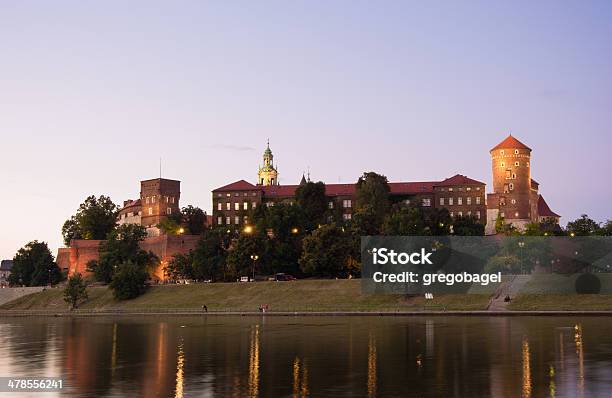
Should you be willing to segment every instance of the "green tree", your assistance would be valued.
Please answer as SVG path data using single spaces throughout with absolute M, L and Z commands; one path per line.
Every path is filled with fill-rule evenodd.
M 456 217 L 453 222 L 453 234 L 461 236 L 484 236 L 484 225 L 475 218 L 471 216 L 465 217 Z
M 166 234 L 171 235 L 178 235 L 184 232 L 184 228 L 181 225 L 181 218 L 180 214 L 174 214 L 170 216 L 163 219 L 156 225 L 160 230 Z
M 152 269 L 157 263 L 158 259 L 153 253 L 142 250 L 139 245 L 140 243 L 147 235 L 145 228 L 139 225 L 133 224 L 124 224 L 119 226 L 108 235 L 107 240 L 100 245 L 99 252 L 100 253 L 99 260 L 88 262 L 88 270 L 93 273 L 96 280 L 105 283 L 110 283 L 115 272 L 120 268 L 121 264 L 130 262 L 146 271 Z
M 601 230 L 602 235 L 607 236 L 612 236 L 612 220 L 608 220 L 602 225 Z
M 168 274 L 171 278 L 175 280 L 182 279 L 195 279 L 193 261 L 193 255 L 191 251 L 190 253 L 186 254 L 175 254 L 169 262 L 165 269 L 166 274 Z
M 187 232 L 194 235 L 200 235 L 204 231 L 204 227 L 206 222 L 206 215 L 204 211 L 200 208 L 190 205 L 181 209 L 183 221 L 187 229 Z
M 299 263 L 301 268 L 304 273 L 317 276 L 330 277 L 345 277 L 352 274 L 359 274 L 358 266 L 353 237 L 350 233 L 344 231 L 339 227 L 334 224 L 322 226 L 303 239 L 303 251 Z
M 244 276 L 252 276 L 253 264 L 252 255 L 257 255 L 258 259 L 255 264 L 255 274 L 266 274 L 270 272 L 266 259 L 267 245 L 268 237 L 256 228 L 252 233 L 242 233 L 233 244 L 227 255 L 227 265 L 229 270 L 237 275 Z
M 423 210 L 425 218 L 426 227 L 427 235 L 440 236 L 449 235 L 451 230 L 451 226 L 454 220 L 450 215 L 448 209 L 444 208 L 435 208 L 431 209 L 427 209 Z
M 140 265 L 128 261 L 128 262 L 120 264 L 117 272 L 113 274 L 110 286 L 113 292 L 114 297 L 119 300 L 126 300 L 135 298 L 142 294 L 146 291 L 146 281 L 148 278 L 148 272 Z
M 495 225 L 495 230 L 497 234 L 511 235 L 515 234 L 516 230 L 512 225 L 505 222 L 505 218 L 500 215 L 502 214 L 498 214 Z
M 373 224 L 376 228 L 378 233 L 382 225 L 389 210 L 390 206 L 389 196 L 390 192 L 387 177 L 373 172 L 366 172 L 358 180 L 356 185 L 355 200 L 355 215 L 360 214 L 362 220 L 366 229 L 370 229 Z
M 226 267 L 227 249 L 231 243 L 230 236 L 223 231 L 217 230 L 206 230 L 199 241 L 195 249 L 192 253 L 194 273 L 195 279 L 219 281 L 220 280 L 226 281 L 235 276 L 233 272 Z
M 601 233 L 600 225 L 596 222 L 588 217 L 588 215 L 584 214 L 579 218 L 567 224 L 567 232 L 576 236 L 583 236 L 596 235 Z
M 421 236 L 426 235 L 425 226 L 426 228 L 423 211 L 420 207 L 412 206 L 407 207 L 399 207 L 387 216 L 383 225 L 382 232 L 384 235 L 393 236 Z
M 88 296 L 85 283 L 80 273 L 75 273 L 68 279 L 66 287 L 64 291 L 64 300 L 69 303 L 72 309 L 77 308 L 80 301 L 81 302 L 87 300 Z
M 328 199 L 325 194 L 325 184 L 320 181 L 315 183 L 309 181 L 299 186 L 296 191 L 296 202 L 303 210 L 307 224 L 305 226 L 308 231 L 311 231 L 321 224 L 325 224 L 325 218 L 328 208 Z
M 45 242 L 39 242 L 35 240 L 30 242 L 23 247 L 19 249 L 13 260 L 13 267 L 9 276 L 8 281 L 11 286 L 43 286 L 49 284 L 56 284 L 62 280 L 62 274 Z
M 65 222 L 62 228 L 62 233 L 65 245 L 69 247 L 71 239 L 77 239 L 100 240 L 105 239 L 107 234 L 115 228 L 118 206 L 113 203 L 109 197 L 102 195 L 97 198 L 93 195 L 86 198 L 77 211 L 78 212 Z

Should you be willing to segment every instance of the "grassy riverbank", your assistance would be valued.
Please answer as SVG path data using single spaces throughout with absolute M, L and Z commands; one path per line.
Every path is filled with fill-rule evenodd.
M 89 299 L 79 307 L 83 309 L 99 310 L 108 309 L 136 310 L 177 309 L 200 309 L 202 305 L 206 305 L 210 311 L 257 311 L 260 304 L 268 304 L 271 311 L 390 311 L 451 310 L 485 310 L 489 300 L 489 295 L 451 295 L 437 296 L 433 301 L 418 297 L 408 297 L 397 295 L 362 295 L 359 280 L 303 280 L 290 282 L 228 283 L 154 286 L 143 295 L 133 300 L 123 301 L 114 300 L 111 291 L 105 287 L 88 288 Z M 67 305 L 63 300 L 63 289 L 56 288 L 25 296 L 0 306 L 0 310 L 29 310 L 62 311 L 67 310 Z
M 137 311 L 199 310 L 205 304 L 209 311 L 256 312 L 261 304 L 268 304 L 272 312 L 401 312 L 424 311 L 486 311 L 490 298 L 489 294 L 436 295 L 433 300 L 425 300 L 423 296 L 411 297 L 396 295 L 362 295 L 359 280 L 301 280 L 292 282 L 226 283 L 206 284 L 153 286 L 143 295 L 133 300 L 116 301 L 107 287 L 88 287 L 89 299 L 79 307 L 84 310 L 106 310 Z M 588 295 L 562 294 L 527 294 L 514 297 L 507 309 L 513 311 L 612 311 L 612 294 Z M 24 296 L 0 306 L 0 310 L 8 310 L 62 312 L 68 308 L 63 299 L 63 289 L 55 288 Z

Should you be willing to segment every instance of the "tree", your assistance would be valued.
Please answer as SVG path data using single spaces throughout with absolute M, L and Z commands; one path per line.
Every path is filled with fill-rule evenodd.
M 588 215 L 584 214 L 581 217 L 575 220 L 568 223 L 566 228 L 569 233 L 578 236 L 583 236 L 596 235 L 600 233 L 600 225 L 596 222 L 588 217 Z
M 181 209 L 183 221 L 187 229 L 188 233 L 195 235 L 199 235 L 203 232 L 206 219 L 206 215 L 204 211 L 200 208 L 190 205 Z
M 356 256 L 353 238 L 349 233 L 344 231 L 334 224 L 322 226 L 303 239 L 303 251 L 299 263 L 303 272 L 317 276 L 332 277 L 345 277 L 349 275 L 358 273 L 358 264 L 356 264 Z
M 113 296 L 119 300 L 126 300 L 135 298 L 144 293 L 146 289 L 146 281 L 148 278 L 148 274 L 142 266 L 131 262 L 126 262 L 118 266 L 118 270 L 112 277 L 110 287 L 113 291 Z
M 296 202 L 303 210 L 307 223 L 306 227 L 308 231 L 315 229 L 320 224 L 325 223 L 325 218 L 328 208 L 328 199 L 325 194 L 325 185 L 322 181 L 314 182 L 309 181 L 297 187 L 295 195 L 296 197 Z
M 107 234 L 115 228 L 118 206 L 113 203 L 109 197 L 102 195 L 97 198 L 93 195 L 86 198 L 77 211 L 78 212 L 65 222 L 62 228 L 62 233 L 65 245 L 69 247 L 71 239 L 77 239 L 100 240 L 105 239 Z
M 453 222 L 453 234 L 461 236 L 484 236 L 484 225 L 475 218 L 471 216 L 465 217 L 456 217 Z
M 53 257 L 46 243 L 34 240 L 27 244 L 17 252 L 13 259 L 13 267 L 9 276 L 8 281 L 11 286 L 43 286 L 49 284 L 56 284 L 62 280 L 62 274 Z
M 507 235 L 512 235 L 514 234 L 516 230 L 512 225 L 505 222 L 505 218 L 500 215 L 499 213 L 496 219 L 495 228 L 496 233 Z
M 423 211 L 420 207 L 411 206 L 409 207 L 401 207 L 396 209 L 390 214 L 386 218 L 382 228 L 382 232 L 384 235 L 395 236 L 403 236 L 407 235 L 418 236 L 426 235 L 425 230 L 425 223 Z
M 105 283 L 110 283 L 114 274 L 121 265 L 129 262 L 145 270 L 149 270 L 157 264 L 158 259 L 153 253 L 142 250 L 139 245 L 140 243 L 147 235 L 145 228 L 139 225 L 133 224 L 124 224 L 119 226 L 108 235 L 107 240 L 100 245 L 99 252 L 100 253 L 99 260 L 88 262 L 88 270 L 93 273 L 96 280 Z
M 231 238 L 226 232 L 218 230 L 206 230 L 199 241 L 195 249 L 191 254 L 193 267 L 193 274 L 195 279 L 212 280 L 221 280 L 225 281 L 234 276 L 226 267 L 227 253 L 227 249 L 231 243 Z
M 355 200 L 355 214 L 363 213 L 363 220 L 368 219 L 368 223 L 372 223 L 380 230 L 390 206 L 389 197 L 390 189 L 388 183 L 387 177 L 373 172 L 366 172 L 358 180 L 356 185 Z
M 157 224 L 157 228 L 158 228 L 165 233 L 169 235 L 178 235 L 185 231 L 181 225 L 181 215 L 174 212 L 173 214 L 161 220 L 159 224 Z
M 261 274 L 265 274 L 270 271 L 265 266 L 269 263 L 266 261 L 267 243 L 268 237 L 256 228 L 253 232 L 241 234 L 238 239 L 234 242 L 232 247 L 227 256 L 227 264 L 230 271 L 240 275 L 251 275 L 253 271 L 253 262 L 252 255 L 258 255 L 255 272 Z
M 602 225 L 601 230 L 602 235 L 607 236 L 612 236 L 612 220 L 608 220 Z
M 66 287 L 64 291 L 64 300 L 69 303 L 72 309 L 77 308 L 80 301 L 87 300 L 88 296 L 85 283 L 80 273 L 76 273 L 68 279 Z
M 440 236 L 449 235 L 451 230 L 451 226 L 453 223 L 453 219 L 450 215 L 448 209 L 444 208 L 432 208 L 423 210 L 424 216 L 425 216 L 426 230 L 429 232 L 425 235 Z

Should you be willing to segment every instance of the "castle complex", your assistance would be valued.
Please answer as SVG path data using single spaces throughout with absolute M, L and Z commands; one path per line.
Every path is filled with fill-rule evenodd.
M 547 222 L 558 224 L 560 216 L 551 210 L 539 191 L 539 185 L 531 176 L 531 149 L 511 135 L 491 149 L 493 180 L 493 192 L 485 195 L 486 189 L 485 183 L 460 174 L 436 181 L 421 181 L 389 182 L 390 200 L 394 203 L 410 204 L 430 208 L 443 208 L 448 210 L 451 217 L 471 216 L 485 225 L 485 234 L 494 234 L 496 221 L 500 217 L 518 229 L 523 230 L 527 224 L 534 222 Z M 139 198 L 135 200 L 126 200 L 118 215 L 117 224 L 142 224 L 147 230 L 148 236 L 141 244 L 142 248 L 157 255 L 161 262 L 153 274 L 155 279 L 165 280 L 164 267 L 175 254 L 185 254 L 194 249 L 200 236 L 193 235 L 171 235 L 163 233 L 157 226 L 167 218 L 180 213 L 180 181 L 160 178 L 141 181 Z M 248 212 L 259 206 L 273 206 L 278 203 L 295 203 L 296 189 L 309 181 L 303 176 L 299 185 L 279 185 L 277 168 L 274 164 L 273 155 L 268 143 L 263 155 L 263 162 L 258 171 L 257 183 L 253 184 L 244 180 L 240 180 L 213 190 L 212 195 L 213 210 L 211 219 L 207 218 L 207 224 L 230 229 L 238 229 L 249 223 Z M 70 274 L 77 272 L 87 275 L 87 261 L 98 259 L 100 240 L 73 240 L 69 248 L 58 249 L 57 264 Z M 348 221 L 352 220 L 356 189 L 356 183 L 341 184 L 325 184 L 325 190 L 332 221 Z
M 495 234 L 495 224 L 498 216 L 503 217 L 506 222 L 522 231 L 529 222 L 547 222 L 558 223 L 560 216 L 552 211 L 538 191 L 538 183 L 532 179 L 530 163 L 531 149 L 511 135 L 491 150 L 493 170 L 493 192 L 485 196 L 485 183 L 460 174 L 438 181 L 425 181 L 393 182 L 389 183 L 391 201 L 395 203 L 415 204 L 427 208 L 446 208 L 452 217 L 471 216 L 486 224 L 486 234 Z M 277 203 L 294 203 L 297 187 L 307 182 L 303 175 L 300 185 L 279 185 L 278 180 L 278 171 L 273 164 L 273 155 L 268 143 L 263 155 L 263 166 L 259 167 L 258 179 L 256 185 L 242 180 L 212 190 L 213 216 L 213 225 L 237 228 L 248 223 L 248 212 L 259 205 L 272 206 Z M 350 184 L 325 184 L 325 191 L 329 209 L 336 209 L 344 221 L 352 220 L 356 184 Z

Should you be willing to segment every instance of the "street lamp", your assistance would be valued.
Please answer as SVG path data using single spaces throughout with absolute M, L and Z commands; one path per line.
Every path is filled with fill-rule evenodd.
M 524 272 L 523 255 L 523 250 L 525 243 L 522 241 L 518 242 L 518 244 L 520 249 L 520 253 L 521 269 L 521 274 L 525 273 Z
M 258 259 L 258 255 L 257 254 L 253 254 L 249 257 L 252 259 L 252 278 L 254 282 L 255 280 L 255 263 Z
M 291 230 L 292 235 L 293 234 L 297 234 L 299 231 L 297 227 L 293 227 Z
M 178 232 L 179 234 L 183 234 L 184 232 L 184 228 L 180 227 L 182 228 L 179 228 Z
M 244 227 L 243 232 L 249 234 L 253 232 L 253 227 L 250 225 L 248 225 Z

